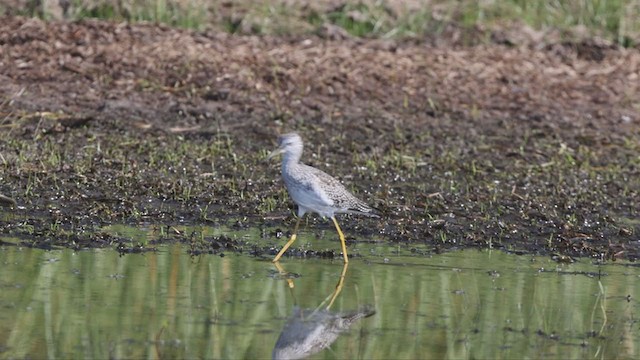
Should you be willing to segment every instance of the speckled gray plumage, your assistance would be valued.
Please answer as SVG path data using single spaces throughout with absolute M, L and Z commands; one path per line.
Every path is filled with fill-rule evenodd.
M 303 146 L 302 140 L 297 133 L 289 133 L 281 136 L 279 140 L 280 150 L 284 155 L 282 162 L 282 176 L 290 196 L 298 206 L 298 215 L 302 216 L 307 212 L 316 212 L 322 216 L 333 217 L 335 213 L 354 213 L 377 217 L 374 209 L 353 195 L 335 178 L 320 170 L 300 162 Z
M 301 359 L 312 355 L 328 347 L 336 340 L 339 335 L 347 330 L 359 319 L 371 316 L 375 314 L 375 309 L 371 306 L 366 305 L 357 310 L 344 313 L 335 313 L 325 309 L 321 310 L 302 309 L 295 307 L 292 315 L 288 320 L 278 338 L 272 353 L 272 359 Z

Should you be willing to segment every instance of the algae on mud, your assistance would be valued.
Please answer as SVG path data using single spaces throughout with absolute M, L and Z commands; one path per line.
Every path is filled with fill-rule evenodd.
M 313 37 L 297 38 L 247 37 L 100 21 L 51 22 L 7 16 L 0 24 L 0 41 L 5 59 L 1 68 L 0 128 L 0 192 L 16 199 L 18 207 L 0 220 L 0 232 L 21 240 L 21 246 L 86 248 L 90 247 L 141 248 L 128 237 L 114 237 L 99 230 L 112 224 L 153 225 L 166 229 L 183 225 L 216 225 L 265 228 L 265 238 L 275 245 L 292 224 L 291 205 L 279 181 L 275 167 L 263 161 L 277 134 L 295 129 L 311 140 L 307 148 L 313 166 L 341 175 L 354 193 L 364 192 L 385 215 L 382 221 L 355 218 L 344 221 L 349 245 L 376 235 L 391 243 L 426 244 L 432 252 L 468 247 L 497 248 L 520 252 L 635 260 L 639 257 L 640 174 L 640 81 L 640 50 L 590 44 L 598 57 L 587 56 L 573 45 L 560 43 L 539 47 L 515 47 L 493 44 L 465 47 L 434 46 L 413 41 L 329 40 Z M 175 233 L 153 239 L 155 243 L 198 240 L 199 234 Z M 257 251 L 272 251 L 271 245 Z

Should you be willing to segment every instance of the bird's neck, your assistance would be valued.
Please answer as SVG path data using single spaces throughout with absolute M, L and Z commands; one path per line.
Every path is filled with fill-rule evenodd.
M 302 149 L 296 149 L 296 151 L 290 151 L 285 153 L 283 157 L 282 165 L 283 169 L 288 167 L 292 167 L 297 165 L 299 164 L 302 153 Z

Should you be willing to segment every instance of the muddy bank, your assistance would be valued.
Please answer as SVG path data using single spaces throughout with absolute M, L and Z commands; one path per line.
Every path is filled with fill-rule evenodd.
M 263 236 L 251 245 L 236 243 L 226 247 L 220 239 L 208 239 L 220 249 L 272 254 L 293 222 L 292 205 L 279 179 L 277 162 L 264 162 L 279 133 L 296 129 L 308 141 L 303 160 L 342 179 L 351 190 L 385 213 L 382 220 L 343 217 L 341 222 L 351 242 L 366 241 L 374 237 L 405 244 L 426 244 L 435 251 L 464 247 L 491 247 L 520 252 L 634 259 L 640 255 L 639 193 L 640 189 L 640 51 L 598 43 L 509 46 L 490 44 L 468 47 L 358 39 L 280 38 L 192 32 L 151 25 L 129 25 L 99 21 L 51 22 L 7 16 L 0 21 L 0 156 L 0 192 L 15 199 L 19 208 L 4 213 L 0 221 L 2 234 L 28 246 L 139 246 L 124 239 L 111 239 L 99 229 L 114 223 L 175 225 L 190 224 L 226 225 L 264 228 Z M 332 225 L 313 217 L 307 230 L 330 233 Z M 186 234 L 173 234 L 165 241 L 180 241 Z

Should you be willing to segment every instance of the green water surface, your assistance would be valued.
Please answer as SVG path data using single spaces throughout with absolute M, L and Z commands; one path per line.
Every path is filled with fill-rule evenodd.
M 13 246 L 0 247 L 0 358 L 196 358 L 219 359 L 270 358 L 276 341 L 295 305 L 307 309 L 317 308 L 333 292 L 343 270 L 342 261 L 286 259 L 280 263 L 286 272 L 293 274 L 293 290 L 270 261 L 245 255 L 205 255 L 190 257 L 182 246 L 162 247 L 156 252 L 121 256 L 109 249 L 74 252 L 70 250 L 43 251 Z M 393 249 L 364 249 L 361 245 L 358 252 L 376 254 L 353 259 L 347 270 L 343 289 L 330 309 L 337 312 L 354 310 L 364 305 L 374 306 L 377 314 L 357 321 L 327 349 L 315 354 L 311 358 L 416 359 L 522 358 L 539 359 L 636 358 L 640 356 L 639 289 L 640 269 L 634 264 L 614 263 L 596 265 L 586 258 L 572 264 L 559 264 L 545 257 L 519 256 L 497 252 L 469 250 L 432 256 L 394 255 Z

